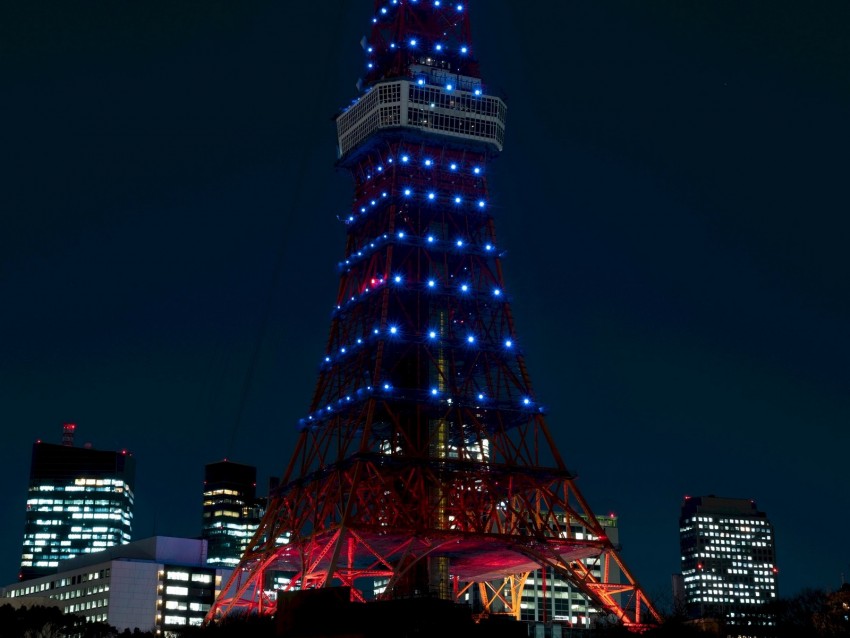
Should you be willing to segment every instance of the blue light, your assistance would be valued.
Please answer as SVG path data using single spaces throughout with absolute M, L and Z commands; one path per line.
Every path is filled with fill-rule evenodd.
M 462 247 L 464 244 L 463 240 L 460 240 L 460 239 L 456 241 L 456 244 L 458 247 Z
M 434 288 L 436 284 L 435 280 L 431 279 L 433 280 L 429 280 L 427 284 L 429 288 Z
M 479 200 L 478 204 L 479 208 L 484 208 L 485 206 L 486 205 L 484 200 Z
M 382 192 L 382 197 L 385 198 L 388 196 L 387 192 Z
M 378 333 L 379 335 L 379 329 L 377 328 L 376 327 L 373 331 L 373 333 L 377 335 Z
M 404 239 L 405 235 L 405 233 L 403 232 L 399 232 L 398 234 L 398 238 L 400 239 Z
M 395 43 L 391 43 L 390 46 L 391 50 L 392 49 L 396 48 L 396 44 Z
M 478 398 L 480 400 L 484 400 L 485 396 L 483 393 L 479 393 Z
M 474 167 L 473 172 L 477 175 L 481 173 L 481 168 L 479 167 Z
M 456 196 L 454 200 L 456 204 L 460 204 L 462 200 L 460 196 Z
M 404 195 L 406 196 L 410 196 L 412 193 L 411 188 L 410 190 L 409 188 L 404 190 Z
M 371 53 L 374 51 L 373 47 L 369 46 L 367 50 L 370 54 Z
M 494 289 L 493 294 L 498 297 L 499 296 L 501 295 L 501 290 L 499 289 Z
M 507 348 L 511 348 L 513 345 L 512 341 L 510 339 L 505 341 L 505 345 Z
M 461 53 L 465 54 L 468 53 L 468 47 L 464 46 L 460 48 L 461 52 Z
M 402 278 L 400 275 L 396 275 L 394 278 L 395 283 L 400 283 L 402 282 Z
M 457 170 L 458 167 L 456 163 L 452 163 L 450 166 L 450 169 L 453 171 Z
M 425 84 L 425 80 L 421 78 L 417 80 L 417 84 L 420 86 L 422 86 Z
M 426 159 L 424 163 L 426 167 L 427 166 L 428 167 L 432 166 L 432 160 L 428 159 Z
M 439 392 L 437 388 L 432 388 L 431 390 L 431 394 L 434 396 L 438 395 Z
M 389 383 L 385 383 L 383 386 L 383 389 L 386 390 L 390 390 L 391 387 Z
M 470 287 L 466 284 L 462 284 L 461 287 L 461 291 L 464 292 L 468 292 L 469 288 Z
M 417 44 L 417 40 L 415 39 L 411 39 L 410 41 L 410 45 L 411 47 L 415 47 Z
M 493 248 L 492 244 L 486 244 L 485 246 L 485 250 L 488 251 L 492 251 L 493 249 Z
M 326 362 L 330 362 L 331 360 L 331 358 L 330 357 L 326 357 L 325 360 Z
M 387 9 L 384 7 L 385 8 L 381 8 L 381 12 L 382 14 L 386 14 L 387 13 Z
M 434 236 L 430 235 L 427 238 L 428 243 L 434 243 L 435 241 L 435 240 Z
M 428 336 L 429 336 L 430 339 L 436 339 L 437 337 L 437 332 L 432 330 L 433 331 L 430 331 Z
M 371 69 L 374 67 L 373 63 L 369 62 L 367 66 L 370 70 Z
M 344 347 L 343 346 L 340 350 L 341 353 L 344 354 L 346 353 L 346 348 Z
M 446 85 L 446 90 L 448 91 L 452 91 L 454 87 L 453 86 L 453 85 L 449 83 L 449 84 Z
M 530 399 L 528 398 L 524 398 L 523 400 L 523 404 L 526 405 L 530 405 L 531 403 Z
M 435 193 L 432 192 L 428 194 L 428 199 L 433 201 L 435 198 Z
M 375 206 L 376 204 L 376 200 L 371 200 L 371 202 L 370 202 L 372 206 Z
M 378 166 L 377 169 L 378 172 L 382 172 L 383 171 L 383 167 L 382 166 Z
M 358 343 L 356 344 L 362 344 L 363 342 L 362 338 L 358 338 L 356 342 Z
M 435 7 L 439 7 L 441 3 L 440 0 L 435 0 L 434 5 Z
M 456 10 L 460 12 L 463 11 L 463 5 L 459 4 L 456 6 Z
M 467 338 L 468 343 L 472 344 L 475 342 L 475 338 L 473 335 L 469 335 Z
M 398 330 L 399 329 L 395 326 L 391 326 L 389 329 L 390 334 L 394 334 L 393 335 L 397 334 Z
M 442 49 L 442 44 L 438 44 L 440 43 L 436 44 L 435 48 L 437 51 L 441 51 Z
M 478 96 L 482 95 L 482 90 L 480 89 L 475 89 L 474 92 L 475 95 Z
M 407 163 L 409 160 L 409 156 L 407 155 L 403 155 L 401 159 L 401 160 L 403 163 Z

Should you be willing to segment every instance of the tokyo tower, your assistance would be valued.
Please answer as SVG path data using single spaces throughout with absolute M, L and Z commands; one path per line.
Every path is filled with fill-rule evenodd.
M 574 584 L 599 611 L 638 631 L 660 620 L 658 615 L 577 488 L 556 447 L 531 385 L 514 323 L 488 196 L 487 165 L 503 148 L 506 110 L 503 100 L 486 92 L 472 48 L 467 4 L 435 0 L 377 0 L 365 49 L 368 68 L 359 98 L 337 116 L 339 163 L 354 178 L 354 201 L 345 221 L 347 243 L 329 336 L 309 414 L 302 419 L 296 447 L 258 531 L 209 614 L 210 621 L 238 612 L 271 613 L 275 610 L 275 576 L 286 575 L 284 590 L 348 586 L 354 599 L 432 597 L 463 602 L 473 596 L 482 614 L 519 614 L 523 588 L 530 572 L 545 567 Z

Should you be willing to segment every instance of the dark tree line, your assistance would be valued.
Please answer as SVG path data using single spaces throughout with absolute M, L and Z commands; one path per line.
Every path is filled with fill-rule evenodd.
M 764 632 L 764 638 L 850 638 L 850 585 L 845 585 L 839 591 L 831 593 L 813 589 L 805 590 L 793 597 L 778 600 L 764 609 L 776 617 L 776 626 Z M 0 638 L 65 638 L 78 635 L 83 638 L 157 638 L 153 632 L 119 630 L 105 623 L 87 623 L 83 617 L 64 613 L 56 607 L 37 606 L 19 608 L 0 604 Z M 263 616 L 248 616 L 229 619 L 203 627 L 187 627 L 173 633 L 177 638 L 274 638 L 276 634 L 275 619 Z M 662 624 L 642 634 L 643 638 L 705 638 L 711 634 L 689 622 L 684 613 L 678 611 L 667 616 Z M 624 638 L 635 636 L 619 624 L 596 627 L 586 635 L 596 638 Z

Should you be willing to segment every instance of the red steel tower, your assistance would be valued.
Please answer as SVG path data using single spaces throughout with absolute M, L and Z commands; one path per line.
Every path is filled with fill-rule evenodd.
M 502 99 L 486 93 L 471 46 L 467 4 L 434 0 L 377 0 L 370 35 L 364 42 L 368 67 L 360 97 L 338 116 L 339 164 L 350 172 L 355 184 L 353 206 L 346 222 L 347 244 L 328 342 L 309 414 L 301 422 L 297 447 L 254 539 L 207 618 L 214 619 L 238 611 L 270 613 L 275 609 L 272 574 L 288 574 L 290 588 L 303 589 L 342 585 L 350 587 L 354 598 L 365 601 L 377 579 L 384 598 L 424 596 L 463 600 L 473 591 L 484 612 L 518 615 L 522 589 L 529 572 L 546 566 L 572 581 L 603 612 L 638 630 L 659 618 L 577 488 L 554 443 L 530 383 L 512 316 L 488 196 L 486 163 L 502 150 L 506 109 Z

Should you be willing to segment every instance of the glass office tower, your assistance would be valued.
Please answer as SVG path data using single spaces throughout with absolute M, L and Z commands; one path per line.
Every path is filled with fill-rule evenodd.
M 135 460 L 127 451 L 102 451 L 93 449 L 88 443 L 83 447 L 74 447 L 75 424 L 64 424 L 63 429 L 63 443 L 59 445 L 38 441 L 33 445 L 19 580 L 26 580 L 54 573 L 61 561 L 82 554 L 96 552 L 116 545 L 129 543 L 131 539 L 134 497 Z
M 264 513 L 265 499 L 256 498 L 256 467 L 245 465 L 224 460 L 206 465 L 204 483 L 202 537 L 208 541 L 208 564 L 221 567 L 235 567 L 257 529 Z

